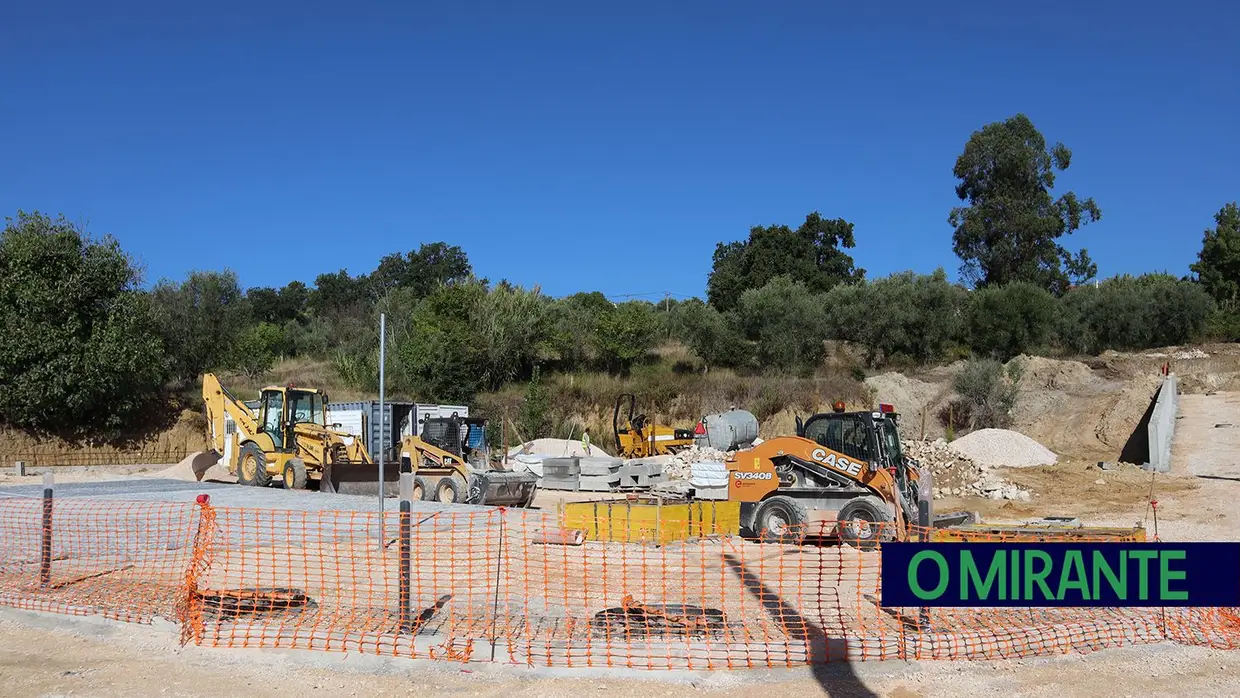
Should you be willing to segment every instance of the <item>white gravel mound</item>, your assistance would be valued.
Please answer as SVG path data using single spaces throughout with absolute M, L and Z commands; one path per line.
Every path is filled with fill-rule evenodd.
M 950 443 L 951 447 L 974 462 L 984 467 L 1031 467 L 1056 464 L 1058 457 L 1054 453 L 1033 439 L 1023 434 L 1013 431 L 1001 429 L 980 429 Z

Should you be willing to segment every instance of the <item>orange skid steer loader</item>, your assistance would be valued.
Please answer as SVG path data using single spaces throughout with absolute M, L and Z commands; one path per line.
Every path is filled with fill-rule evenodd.
M 836 535 L 846 543 L 867 549 L 887 540 L 904 539 L 918 520 L 918 501 L 922 494 L 918 464 L 903 455 L 895 412 L 885 403 L 874 412 L 845 412 L 843 403 L 837 403 L 834 412 L 814 415 L 804 422 L 797 418 L 797 435 L 776 437 L 731 455 L 726 463 L 729 477 L 728 499 L 740 502 L 741 525 L 767 542 L 800 543 L 809 535 Z M 933 517 L 932 526 L 943 527 L 972 522 L 973 516 L 962 511 Z

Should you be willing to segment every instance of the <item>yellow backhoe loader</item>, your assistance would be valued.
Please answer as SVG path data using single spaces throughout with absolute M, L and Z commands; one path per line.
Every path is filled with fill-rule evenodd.
M 241 484 L 264 487 L 277 476 L 287 489 L 304 489 L 311 475 L 320 477 L 326 465 L 369 464 L 371 459 L 362 440 L 335 430 L 326 421 L 328 398 L 323 391 L 294 385 L 266 387 L 262 390 L 257 410 L 252 409 L 222 386 L 215 374 L 203 375 L 203 397 L 214 454 L 223 460 L 229 472 L 236 475 Z

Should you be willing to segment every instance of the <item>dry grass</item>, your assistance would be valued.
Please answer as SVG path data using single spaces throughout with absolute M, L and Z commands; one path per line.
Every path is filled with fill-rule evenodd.
M 299 357 L 281 361 L 263 377 L 257 380 L 251 379 L 243 374 L 233 373 L 221 374 L 220 379 L 227 388 L 242 399 L 248 400 L 257 398 L 262 389 L 267 386 L 294 383 L 300 386 L 320 389 L 327 392 L 330 400 L 336 402 L 345 402 L 378 398 L 373 395 L 347 387 L 341 379 L 331 360 Z
M 537 435 L 575 439 L 588 430 L 592 442 L 608 450 L 615 447 L 612 422 L 615 400 L 626 392 L 636 397 L 637 410 L 664 424 L 688 429 L 702 416 L 735 408 L 749 410 L 759 419 L 762 436 L 792 433 L 796 414 L 806 415 L 827 409 L 834 400 L 842 399 L 853 405 L 869 405 L 872 395 L 852 374 L 834 371 L 811 378 L 748 376 L 724 369 L 703 373 L 697 360 L 681 346 L 662 347 L 653 361 L 634 368 L 627 378 L 599 373 L 558 374 L 548 377 L 553 423 L 552 433 Z M 475 402 L 480 411 L 495 420 L 507 415 L 513 421 L 520 407 L 525 387 L 515 385 L 498 392 L 482 395 Z M 510 442 L 535 436 L 522 434 L 510 437 Z

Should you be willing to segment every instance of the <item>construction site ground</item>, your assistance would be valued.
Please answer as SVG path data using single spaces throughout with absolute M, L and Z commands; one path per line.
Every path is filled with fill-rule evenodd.
M 355 654 L 180 647 L 173 626 L 141 626 L 0 609 L 0 679 L 7 695 L 249 695 L 266 696 L 396 694 L 554 696 L 590 693 L 620 696 L 708 694 L 751 695 L 755 689 L 786 695 L 894 696 L 983 695 L 1240 695 L 1240 653 L 1163 643 L 1056 657 L 986 661 L 892 662 L 841 662 L 813 669 L 692 672 L 619 670 L 539 670 L 484 664 L 464 670 L 458 664 L 386 659 Z M 1136 427 L 1149 392 L 1132 377 L 1153 367 L 1160 357 L 1110 357 L 1083 373 L 1077 367 L 1035 363 L 1033 374 L 1043 392 L 1057 392 L 1065 417 L 1048 425 L 1045 398 L 1027 402 L 1023 432 L 1034 435 L 1063 456 L 1056 466 L 998 469 L 1002 478 L 1032 492 L 1029 502 L 953 496 L 935 500 L 936 510 L 975 510 L 988 522 L 1018 522 L 1050 515 L 1074 515 L 1090 526 L 1130 526 L 1137 522 L 1167 540 L 1240 541 L 1240 511 L 1234 506 L 1240 482 L 1240 391 L 1235 393 L 1238 355 L 1214 356 L 1184 377 L 1171 473 L 1155 475 L 1132 464 L 1098 465 L 1098 460 L 1116 461 L 1124 439 L 1116 435 Z M 58 496 L 187 501 L 206 491 L 217 505 L 309 510 L 328 509 L 375 510 L 378 498 L 358 498 L 168 479 L 161 466 L 56 470 L 57 486 Z M 8 467 L 0 471 L 0 494 L 31 494 L 41 490 L 41 475 L 16 476 Z M 560 502 L 617 496 L 541 491 L 535 506 L 552 512 Z M 944 377 L 928 376 L 920 385 L 926 406 L 937 400 L 925 386 Z

